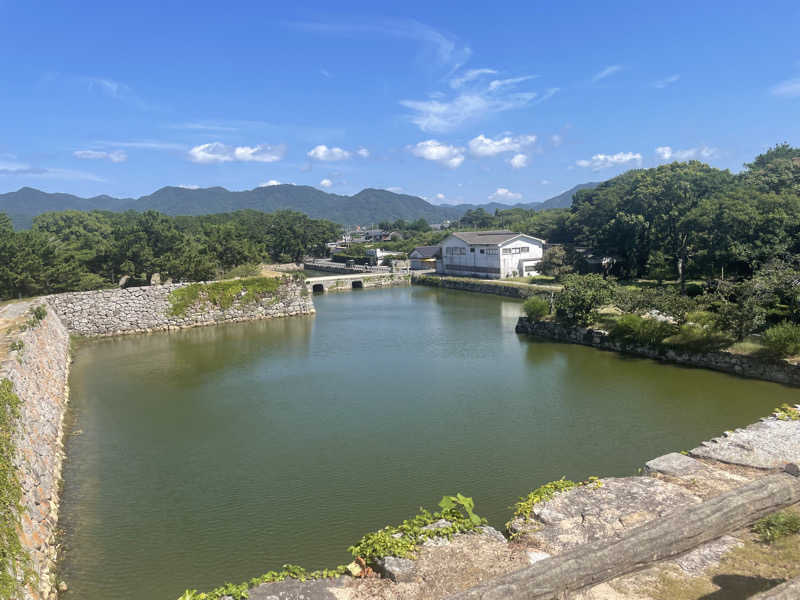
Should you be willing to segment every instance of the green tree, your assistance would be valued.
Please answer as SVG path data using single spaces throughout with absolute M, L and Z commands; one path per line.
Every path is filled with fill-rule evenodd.
M 582 275 L 570 274 L 562 278 L 563 287 L 561 292 L 557 294 L 555 301 L 556 319 L 561 323 L 586 326 L 592 323 L 597 317 L 597 309 L 610 302 L 613 296 L 614 284 L 597 274 Z

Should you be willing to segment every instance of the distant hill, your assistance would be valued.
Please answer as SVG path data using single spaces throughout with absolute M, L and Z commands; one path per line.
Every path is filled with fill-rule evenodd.
M 29 228 L 35 215 L 46 212 L 65 210 L 86 210 L 135 211 L 154 210 L 171 215 L 200 215 L 247 209 L 269 212 L 286 209 L 302 212 L 313 218 L 323 218 L 342 224 L 368 224 L 400 219 L 411 220 L 422 218 L 431 223 L 457 219 L 468 210 L 481 207 L 490 212 L 511 207 L 501 203 L 448 205 L 434 205 L 418 197 L 379 189 L 367 188 L 352 196 L 331 194 L 312 187 L 283 184 L 242 191 L 230 191 L 221 187 L 194 189 L 175 187 L 165 187 L 137 199 L 128 198 L 120 199 L 105 195 L 87 198 L 61 193 L 48 193 L 29 187 L 0 195 L 0 212 L 8 213 L 17 228 Z M 569 206 L 576 190 L 595 186 L 596 182 L 579 185 L 544 202 L 513 205 L 522 208 L 539 210 Z

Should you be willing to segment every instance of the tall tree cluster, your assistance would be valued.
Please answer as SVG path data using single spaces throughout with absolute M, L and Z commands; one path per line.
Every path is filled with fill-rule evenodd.
M 251 211 L 195 217 L 170 217 L 153 211 L 124 213 L 64 211 L 43 214 L 35 218 L 32 230 L 15 232 L 7 216 L 0 212 L 0 299 L 76 290 L 94 289 L 115 284 L 125 274 L 135 281 L 146 282 L 154 272 L 176 280 L 210 280 L 219 273 L 239 265 L 267 261 L 300 261 L 306 254 L 325 255 L 327 242 L 337 237 L 341 229 L 332 222 L 312 219 L 300 213 L 284 211 L 269 214 Z

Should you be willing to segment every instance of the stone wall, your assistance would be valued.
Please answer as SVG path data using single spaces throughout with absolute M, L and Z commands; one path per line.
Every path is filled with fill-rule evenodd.
M 48 314 L 37 326 L 15 335 L 24 345 L 21 351 L 12 352 L 9 359 L 0 365 L 0 379 L 7 378 L 13 383 L 14 391 L 21 400 L 20 417 L 14 442 L 16 449 L 15 465 L 22 491 L 22 506 L 20 540 L 31 558 L 31 566 L 38 579 L 26 589 L 20 600 L 45 600 L 55 593 L 54 587 L 59 490 L 63 455 L 62 444 L 62 423 L 68 399 L 67 383 L 69 358 L 69 334 L 52 310 Z
M 229 322 L 238 322 L 279 317 L 311 314 L 315 312 L 313 301 L 304 284 L 287 277 L 282 282 L 276 293 L 262 298 L 256 302 L 243 304 L 237 301 L 230 308 L 224 309 L 205 302 L 192 306 L 181 316 L 170 316 L 170 292 L 187 284 L 178 284 L 58 294 L 47 297 L 47 301 L 63 322 L 69 332 L 86 336 L 106 336 L 171 330 Z
M 412 275 L 412 283 L 418 285 L 424 285 L 480 293 L 491 294 L 514 298 L 525 299 L 538 292 L 531 289 L 524 284 L 516 285 L 509 283 L 493 283 L 491 279 L 485 281 L 474 279 L 475 280 L 427 275 Z
M 796 365 L 783 360 L 769 360 L 734 354 L 724 351 L 701 353 L 694 353 L 659 347 L 631 345 L 626 345 L 613 341 L 607 331 L 576 327 L 568 327 L 552 322 L 532 322 L 521 316 L 516 326 L 516 333 L 526 333 L 548 339 L 591 346 L 602 349 L 639 355 L 649 358 L 673 363 L 716 370 L 746 377 L 759 379 L 796 386 L 800 386 L 800 365 Z

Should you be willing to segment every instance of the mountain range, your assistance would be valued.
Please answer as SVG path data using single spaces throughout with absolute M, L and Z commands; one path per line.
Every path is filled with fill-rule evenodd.
M 230 191 L 221 187 L 193 189 L 178 187 L 164 187 L 151 194 L 137 198 L 117 198 L 106 195 L 85 198 L 63 193 L 49 193 L 28 187 L 0 195 L 0 211 L 8 214 L 18 229 L 30 228 L 34 216 L 45 212 L 67 210 L 105 210 L 117 212 L 129 210 L 141 211 L 154 210 L 170 215 L 200 215 L 248 209 L 269 212 L 284 209 L 299 211 L 313 218 L 327 219 L 345 225 L 365 225 L 386 221 L 424 219 L 431 223 L 458 219 L 468 210 L 480 208 L 492 213 L 497 209 L 520 208 L 539 210 L 570 207 L 575 191 L 599 185 L 593 182 L 578 185 L 543 202 L 509 205 L 495 202 L 484 204 L 434 205 L 419 197 L 379 189 L 367 188 L 351 196 L 332 194 L 307 186 L 285 184 L 262 187 L 243 191 Z

